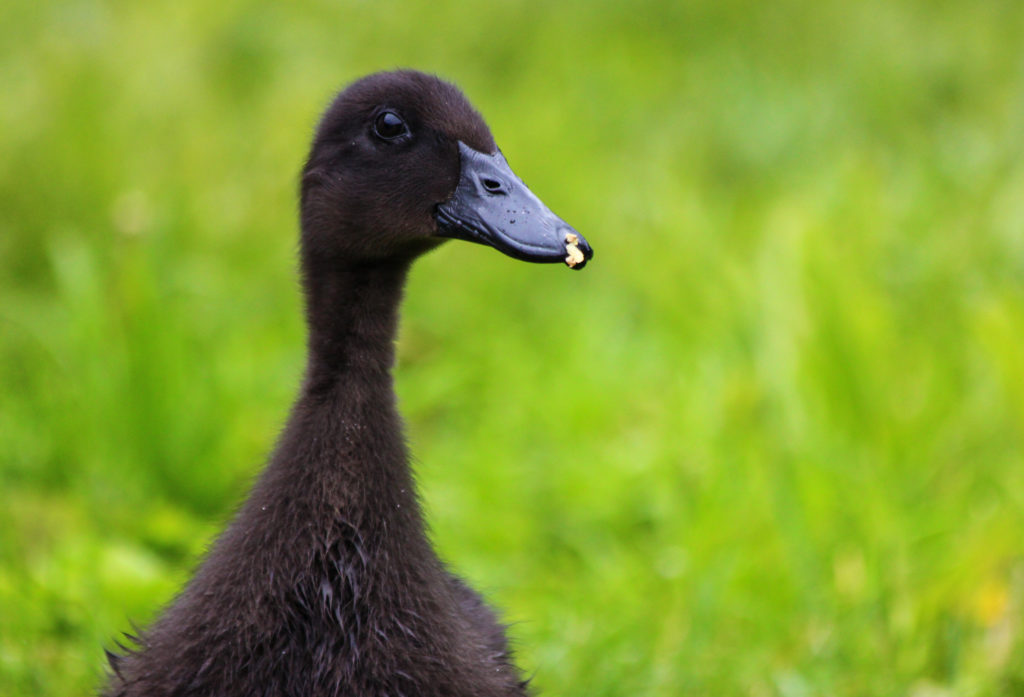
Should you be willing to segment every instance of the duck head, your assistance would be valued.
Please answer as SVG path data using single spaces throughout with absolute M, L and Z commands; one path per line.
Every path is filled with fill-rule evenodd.
M 593 256 L 588 242 L 540 201 L 513 172 L 497 146 L 485 122 L 456 87 L 433 76 L 411 71 L 377 73 L 355 82 L 337 96 L 320 121 L 302 177 L 302 252 L 307 271 L 316 266 L 363 265 L 388 260 L 408 260 L 451 238 L 486 244 L 514 258 L 539 263 L 563 262 L 578 270 Z

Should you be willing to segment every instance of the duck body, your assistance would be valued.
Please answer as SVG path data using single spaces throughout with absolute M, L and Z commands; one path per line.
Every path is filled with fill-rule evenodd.
M 366 77 L 339 95 L 322 120 L 302 179 L 302 266 L 309 330 L 307 370 L 301 391 L 270 461 L 241 509 L 210 550 L 191 581 L 154 624 L 121 655 L 110 655 L 111 674 L 104 694 L 108 697 L 292 696 L 403 697 L 510 696 L 527 694 L 526 683 L 512 662 L 503 627 L 480 597 L 446 569 L 429 544 L 398 416 L 391 373 L 402 289 L 412 260 L 447 237 L 473 238 L 524 259 L 523 247 L 547 262 L 564 253 L 553 241 L 570 229 L 546 209 L 533 211 L 538 229 L 497 230 L 487 205 L 501 206 L 516 194 L 516 182 L 490 168 L 466 186 L 467 168 L 459 145 L 479 153 L 488 167 L 501 165 L 487 127 L 454 86 L 422 73 L 403 71 Z M 444 220 L 439 210 L 447 205 L 456 221 Z M 474 198 L 484 197 L 488 204 L 472 206 Z

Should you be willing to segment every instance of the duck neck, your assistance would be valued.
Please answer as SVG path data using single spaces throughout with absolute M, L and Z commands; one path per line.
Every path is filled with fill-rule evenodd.
M 247 557 L 252 575 L 284 583 L 285 591 L 304 578 L 320 579 L 308 565 L 322 563 L 333 569 L 375 569 L 379 594 L 401 587 L 410 570 L 430 578 L 440 577 L 440 567 L 429 545 L 415 490 L 391 379 L 399 300 L 409 264 L 340 269 L 318 278 L 306 275 L 307 316 L 309 321 L 308 362 L 304 384 L 270 462 L 209 563 L 212 568 L 234 568 L 226 560 Z
M 353 378 L 362 384 L 377 384 L 390 393 L 399 306 L 410 263 L 405 260 L 336 268 L 322 274 L 307 273 L 308 358 L 304 394 L 324 394 L 346 386 Z
M 392 370 L 400 300 L 409 262 L 334 269 L 330 274 L 314 279 L 307 274 L 308 362 L 304 385 L 270 469 L 268 491 L 283 493 L 284 497 L 308 502 L 321 526 L 342 510 L 347 521 L 360 527 L 366 535 L 385 529 L 403 531 L 397 539 L 425 540 L 393 387 Z

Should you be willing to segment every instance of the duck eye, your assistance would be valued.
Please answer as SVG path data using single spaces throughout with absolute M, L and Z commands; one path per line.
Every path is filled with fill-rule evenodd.
M 392 111 L 384 111 L 377 116 L 373 125 L 373 129 L 376 136 L 385 140 L 393 140 L 402 136 L 408 134 L 409 130 L 405 122 L 399 115 Z

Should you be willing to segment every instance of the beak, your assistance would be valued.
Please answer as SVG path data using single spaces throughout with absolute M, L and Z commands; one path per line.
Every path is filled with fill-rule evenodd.
M 513 172 L 500 151 L 490 155 L 475 150 L 459 141 L 461 164 L 460 179 L 452 198 L 437 207 L 435 216 L 439 225 L 439 235 L 489 245 L 514 258 L 537 263 L 565 263 L 572 268 L 581 269 L 594 254 L 585 239 L 541 202 Z

